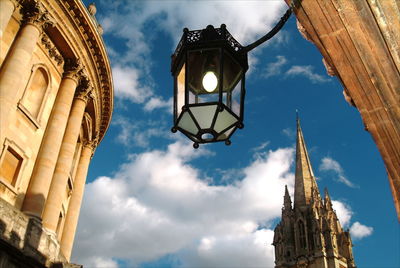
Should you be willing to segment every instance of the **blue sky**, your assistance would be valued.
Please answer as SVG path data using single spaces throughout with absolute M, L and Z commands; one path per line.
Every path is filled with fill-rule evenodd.
M 90 167 L 72 258 L 74 262 L 92 267 L 273 267 L 274 256 L 272 244 L 273 230 L 280 217 L 285 183 L 292 194 L 294 181 L 295 109 L 299 110 L 304 135 L 320 190 L 327 186 L 342 224 L 351 230 L 354 246 L 354 256 L 358 267 L 400 267 L 399 227 L 383 162 L 369 133 L 365 131 L 359 112 L 345 101 L 339 81 L 327 75 L 321 56 L 314 45 L 302 38 L 297 29 L 295 17 L 291 17 L 281 32 L 267 43 L 251 52 L 246 84 L 245 128 L 236 132 L 231 139 L 232 145 L 217 144 L 203 145 L 197 151 L 181 133 L 172 134 L 172 77 L 170 73 L 170 59 L 184 28 L 200 29 L 212 24 L 217 27 L 222 23 L 242 45 L 247 45 L 270 30 L 287 8 L 281 1 L 122 1 L 96 0 L 97 18 L 104 28 L 104 40 L 109 54 L 113 72 L 115 91 L 115 104 L 112 123 L 105 138 L 97 149 Z

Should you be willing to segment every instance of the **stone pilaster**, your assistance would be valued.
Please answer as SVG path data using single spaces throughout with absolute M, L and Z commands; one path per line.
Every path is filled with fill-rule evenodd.
M 13 13 L 15 9 L 15 3 L 11 0 L 0 0 L 0 40 L 7 25 L 10 20 Z
M 74 188 L 69 204 L 69 206 L 66 217 L 62 236 L 61 239 L 61 251 L 66 258 L 70 260 L 72 248 L 76 230 L 81 204 L 83 196 L 86 178 L 91 157 L 94 150 L 97 144 L 98 143 L 95 141 L 84 143 L 79 161 L 75 178 L 74 183 Z
M 31 60 L 37 42 L 44 27 L 51 23 L 51 18 L 39 2 L 31 2 L 25 5 L 21 9 L 23 16 L 23 21 L 22 26 L 4 61 L 0 71 L 0 131 L 0 144 L 3 144 L 6 133 L 3 132 L 7 127 L 10 112 L 16 109 L 21 82 L 20 82 L 25 73 L 29 72 Z
M 77 141 L 81 127 L 84 113 L 88 97 L 92 87 L 87 85 L 84 80 L 85 85 L 79 85 L 75 95 L 64 136 L 62 142 L 50 188 L 46 202 L 42 218 L 44 227 L 52 231 L 56 231 L 60 212 L 65 195 L 67 185 Z
M 50 118 L 48 122 L 45 134 L 43 138 L 42 144 L 36 160 L 35 165 L 23 205 L 22 210 L 28 214 L 40 218 L 42 214 L 56 164 L 71 108 L 74 95 L 78 82 L 79 73 L 82 69 L 79 63 L 75 60 L 67 59 L 64 66 L 64 75 L 60 85 Z

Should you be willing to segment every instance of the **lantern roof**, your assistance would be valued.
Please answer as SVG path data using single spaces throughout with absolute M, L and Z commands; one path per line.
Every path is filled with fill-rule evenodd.
M 171 72 L 174 73 L 179 65 L 182 57 L 185 53 L 187 49 L 201 49 L 220 48 L 222 47 L 228 50 L 239 62 L 243 67 L 246 71 L 248 69 L 247 52 L 244 48 L 229 32 L 226 28 L 226 24 L 222 24 L 220 28 L 215 28 L 211 25 L 208 25 L 205 29 L 189 31 L 187 28 L 184 28 L 182 37 L 176 48 L 175 52 L 171 55 Z

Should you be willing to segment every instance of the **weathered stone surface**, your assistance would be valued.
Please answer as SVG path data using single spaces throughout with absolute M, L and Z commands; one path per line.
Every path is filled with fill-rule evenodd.
M 9 248 L 8 251 L 12 251 L 11 246 L 15 250 L 19 250 L 24 255 L 23 258 L 30 258 L 45 266 L 49 266 L 53 262 L 66 262 L 66 259 L 60 253 L 60 246 L 55 233 L 49 232 L 43 228 L 41 222 L 34 218 L 29 217 L 22 212 L 18 210 L 2 199 L 0 198 L 0 238 L 4 244 L 4 242 L 9 244 Z
M 380 152 L 385 163 L 399 219 L 400 219 L 400 54 L 399 50 L 400 38 L 400 8 L 397 0 L 361 0 L 357 1 L 339 0 L 326 0 L 322 1 L 302 0 L 296 1 L 295 15 L 301 26 L 299 29 L 305 38 L 315 44 L 326 61 L 333 69 L 337 77 L 345 88 L 344 95 L 347 101 L 353 105 L 359 110 L 366 129 L 370 132 Z M 285 0 L 289 5 L 293 0 Z

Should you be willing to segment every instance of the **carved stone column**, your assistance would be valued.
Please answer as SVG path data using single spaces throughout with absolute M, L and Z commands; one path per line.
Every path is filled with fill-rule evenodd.
M 84 113 L 89 93 L 91 89 L 91 86 L 83 85 L 79 85 L 72 106 L 64 136 L 62 142 L 55 169 L 51 183 L 42 218 L 44 227 L 55 232 L 57 227 L 59 216 L 65 196 L 69 176 L 73 161 L 75 150 L 81 127 Z
M 64 66 L 65 71 L 58 92 L 53 108 L 52 113 L 48 122 L 45 134 L 43 138 L 41 147 L 36 160 L 35 165 L 23 205 L 22 210 L 28 214 L 40 218 L 42 214 L 47 196 L 59 153 L 67 122 L 69 116 L 74 95 L 78 82 L 78 78 L 82 67 L 74 60 L 67 59 Z
M 13 1 L 11 0 L 0 0 L 0 38 L 1 40 L 4 31 L 15 9 L 15 5 Z
M 66 258 L 70 260 L 72 248 L 79 216 L 80 209 L 84 191 L 85 183 L 90 161 L 93 152 L 97 144 L 96 140 L 95 141 L 87 142 L 84 143 L 79 161 L 75 178 L 74 183 L 74 189 L 70 200 L 63 231 L 61 239 L 61 251 Z
M 2 145 L 5 137 L 4 130 L 7 128 L 10 111 L 15 110 L 18 101 L 17 98 L 20 88 L 21 77 L 24 77 L 25 73 L 29 72 L 31 59 L 42 29 L 50 23 L 50 18 L 48 14 L 44 9 L 39 2 L 32 2 L 22 7 L 21 12 L 23 15 L 23 21 L 22 26 L 4 61 L 0 71 L 0 131 L 0 145 Z

